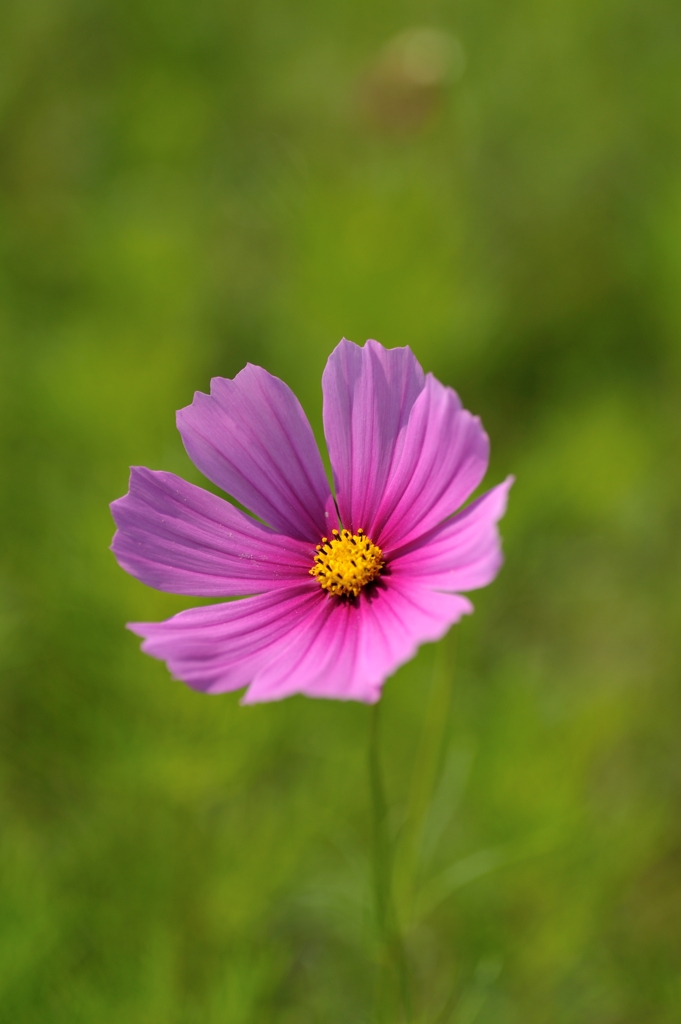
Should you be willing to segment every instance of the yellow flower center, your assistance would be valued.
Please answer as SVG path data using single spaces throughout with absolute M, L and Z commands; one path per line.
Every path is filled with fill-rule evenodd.
M 322 537 L 322 543 L 316 546 L 315 565 L 308 572 L 317 578 L 322 588 L 337 596 L 358 596 L 362 587 L 374 580 L 380 572 L 384 564 L 382 552 L 364 533 L 361 528 L 354 535 L 345 529 L 340 532 L 334 529 L 332 539 Z

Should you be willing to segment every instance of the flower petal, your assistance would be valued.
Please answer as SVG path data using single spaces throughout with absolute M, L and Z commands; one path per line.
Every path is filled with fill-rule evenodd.
M 306 578 L 315 553 L 312 545 L 274 532 L 221 498 L 170 473 L 132 467 L 129 493 L 110 505 L 118 530 L 111 546 L 121 567 L 149 586 L 161 590 L 198 596 L 232 596 L 261 593 Z
M 234 601 L 186 610 L 163 622 L 157 623 L 130 623 L 127 628 L 145 638 L 141 649 L 146 653 L 165 661 L 171 673 L 194 689 L 209 693 L 219 693 L 240 688 L 251 682 L 258 672 L 287 647 L 298 626 L 303 622 L 311 621 L 324 596 L 311 577 L 309 583 L 278 589 L 269 593 Z
M 397 578 L 417 581 L 435 589 L 460 592 L 484 587 L 495 578 L 503 562 L 500 538 L 496 524 L 505 513 L 508 494 L 514 478 L 510 476 L 506 481 L 484 494 L 457 515 L 394 554 L 390 561 L 391 570 Z
M 409 348 L 384 349 L 377 341 L 369 340 L 363 348 L 343 339 L 329 357 L 322 381 L 324 400 L 324 428 L 335 480 L 337 502 L 343 525 L 355 532 L 361 527 L 375 540 L 372 531 L 413 406 L 424 385 L 424 373 Z
M 355 605 L 325 594 L 307 620 L 300 623 L 286 645 L 256 675 L 243 699 L 246 704 L 277 700 L 298 693 L 312 695 L 311 691 L 317 681 L 326 680 L 328 695 L 341 699 L 365 699 L 360 680 L 356 680 L 355 665 L 357 654 L 357 609 Z
M 325 595 L 315 584 L 295 586 L 232 602 L 187 610 L 162 623 L 129 623 L 129 629 L 145 638 L 141 650 L 166 662 L 171 673 L 194 689 L 216 694 L 250 685 L 243 703 L 278 700 L 296 693 L 317 697 L 375 702 L 386 679 L 415 654 L 419 644 L 439 639 L 456 620 L 473 610 L 469 601 L 461 596 L 433 591 L 415 582 L 391 579 L 383 587 L 375 589 L 372 595 L 362 594 L 358 602 L 347 602 Z
M 189 456 L 205 476 L 274 528 L 294 538 L 318 542 L 319 538 L 337 526 L 337 519 L 322 461 L 309 423 L 299 402 L 287 385 L 261 368 L 248 364 L 234 379 L 212 378 L 210 396 L 197 392 L 191 405 L 177 412 L 177 423 Z
M 277 700 L 299 692 L 315 698 L 350 699 L 372 704 L 379 699 L 383 683 L 402 664 L 412 658 L 421 643 L 438 639 L 463 615 L 473 610 L 470 602 L 464 597 L 436 592 L 422 586 L 391 580 L 371 593 L 364 591 L 356 602 L 346 602 L 328 597 L 311 619 L 300 627 L 294 642 L 259 671 L 244 698 L 244 703 Z
M 457 510 L 481 482 L 487 470 L 489 454 L 489 441 L 478 418 L 463 409 L 456 393 L 428 374 L 424 387 L 413 406 L 373 525 L 375 541 L 387 555 L 397 545 L 401 546 L 433 528 Z
M 386 553 L 428 531 L 456 510 L 484 478 L 488 462 L 489 442 L 479 420 L 463 409 L 455 392 L 424 373 L 409 348 L 385 350 L 378 342 L 368 341 L 363 349 L 344 339 L 330 356 L 323 378 L 325 431 L 334 472 L 339 510 L 343 524 L 354 532 L 361 527 Z

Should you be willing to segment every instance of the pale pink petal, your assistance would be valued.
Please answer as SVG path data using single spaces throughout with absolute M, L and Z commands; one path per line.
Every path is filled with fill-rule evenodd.
M 363 348 L 343 339 L 330 356 L 322 378 L 324 401 L 324 428 L 335 480 L 337 502 L 343 525 L 355 532 L 362 527 L 370 537 L 390 478 L 393 465 L 398 457 L 411 411 L 424 386 L 424 373 L 409 348 L 384 349 L 378 342 L 369 340 Z
M 121 567 L 149 586 L 176 593 L 218 597 L 261 593 L 305 579 L 314 557 L 313 544 L 276 533 L 239 510 L 225 500 L 170 473 L 132 467 L 129 493 L 111 504 L 111 510 L 118 529 L 111 546 Z
M 177 423 L 189 456 L 206 477 L 275 529 L 297 539 L 317 541 L 337 525 L 335 509 L 319 452 L 310 425 L 298 400 L 287 385 L 261 368 L 249 364 L 233 379 L 213 378 L 210 395 L 197 392 L 191 405 L 177 412 Z
M 505 512 L 508 494 L 514 478 L 510 478 L 480 497 L 455 516 L 417 540 L 397 551 L 390 559 L 391 572 L 406 585 L 411 581 L 437 589 L 460 592 L 484 587 L 495 578 L 503 562 L 500 537 L 496 524 Z

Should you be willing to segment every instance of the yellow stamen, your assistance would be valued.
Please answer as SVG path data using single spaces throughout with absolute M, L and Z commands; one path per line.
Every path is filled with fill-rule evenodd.
M 334 529 L 332 539 L 322 537 L 322 543 L 316 546 L 315 565 L 308 572 L 317 578 L 322 588 L 337 596 L 358 596 L 362 588 L 376 578 L 384 565 L 382 551 L 364 533 L 361 528 L 354 535 L 345 529 L 340 532 Z

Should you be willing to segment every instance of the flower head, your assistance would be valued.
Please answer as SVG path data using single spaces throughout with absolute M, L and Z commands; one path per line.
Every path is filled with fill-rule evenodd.
M 165 661 L 173 675 L 199 691 L 217 693 L 247 687 L 245 703 L 279 699 L 294 694 L 375 702 L 387 677 L 414 655 L 420 643 L 437 640 L 473 606 L 460 592 L 486 586 L 498 572 L 502 558 L 496 523 L 504 514 L 510 478 L 457 512 L 487 472 L 489 441 L 478 419 L 463 409 L 456 393 L 424 373 L 409 348 L 386 349 L 373 340 L 360 347 L 343 339 L 330 356 L 323 376 L 324 428 L 334 477 L 335 501 L 309 423 L 293 391 L 262 368 L 249 364 L 233 379 L 213 378 L 210 395 L 197 392 L 191 405 L 177 412 L 177 424 L 189 456 L 203 474 L 254 514 L 249 516 L 227 501 L 170 473 L 132 468 L 129 493 L 111 504 L 117 529 L 112 546 L 119 564 L 136 578 L 157 589 L 198 596 L 243 598 L 183 611 L 163 623 L 131 623 L 128 628 L 145 638 L 142 650 Z

